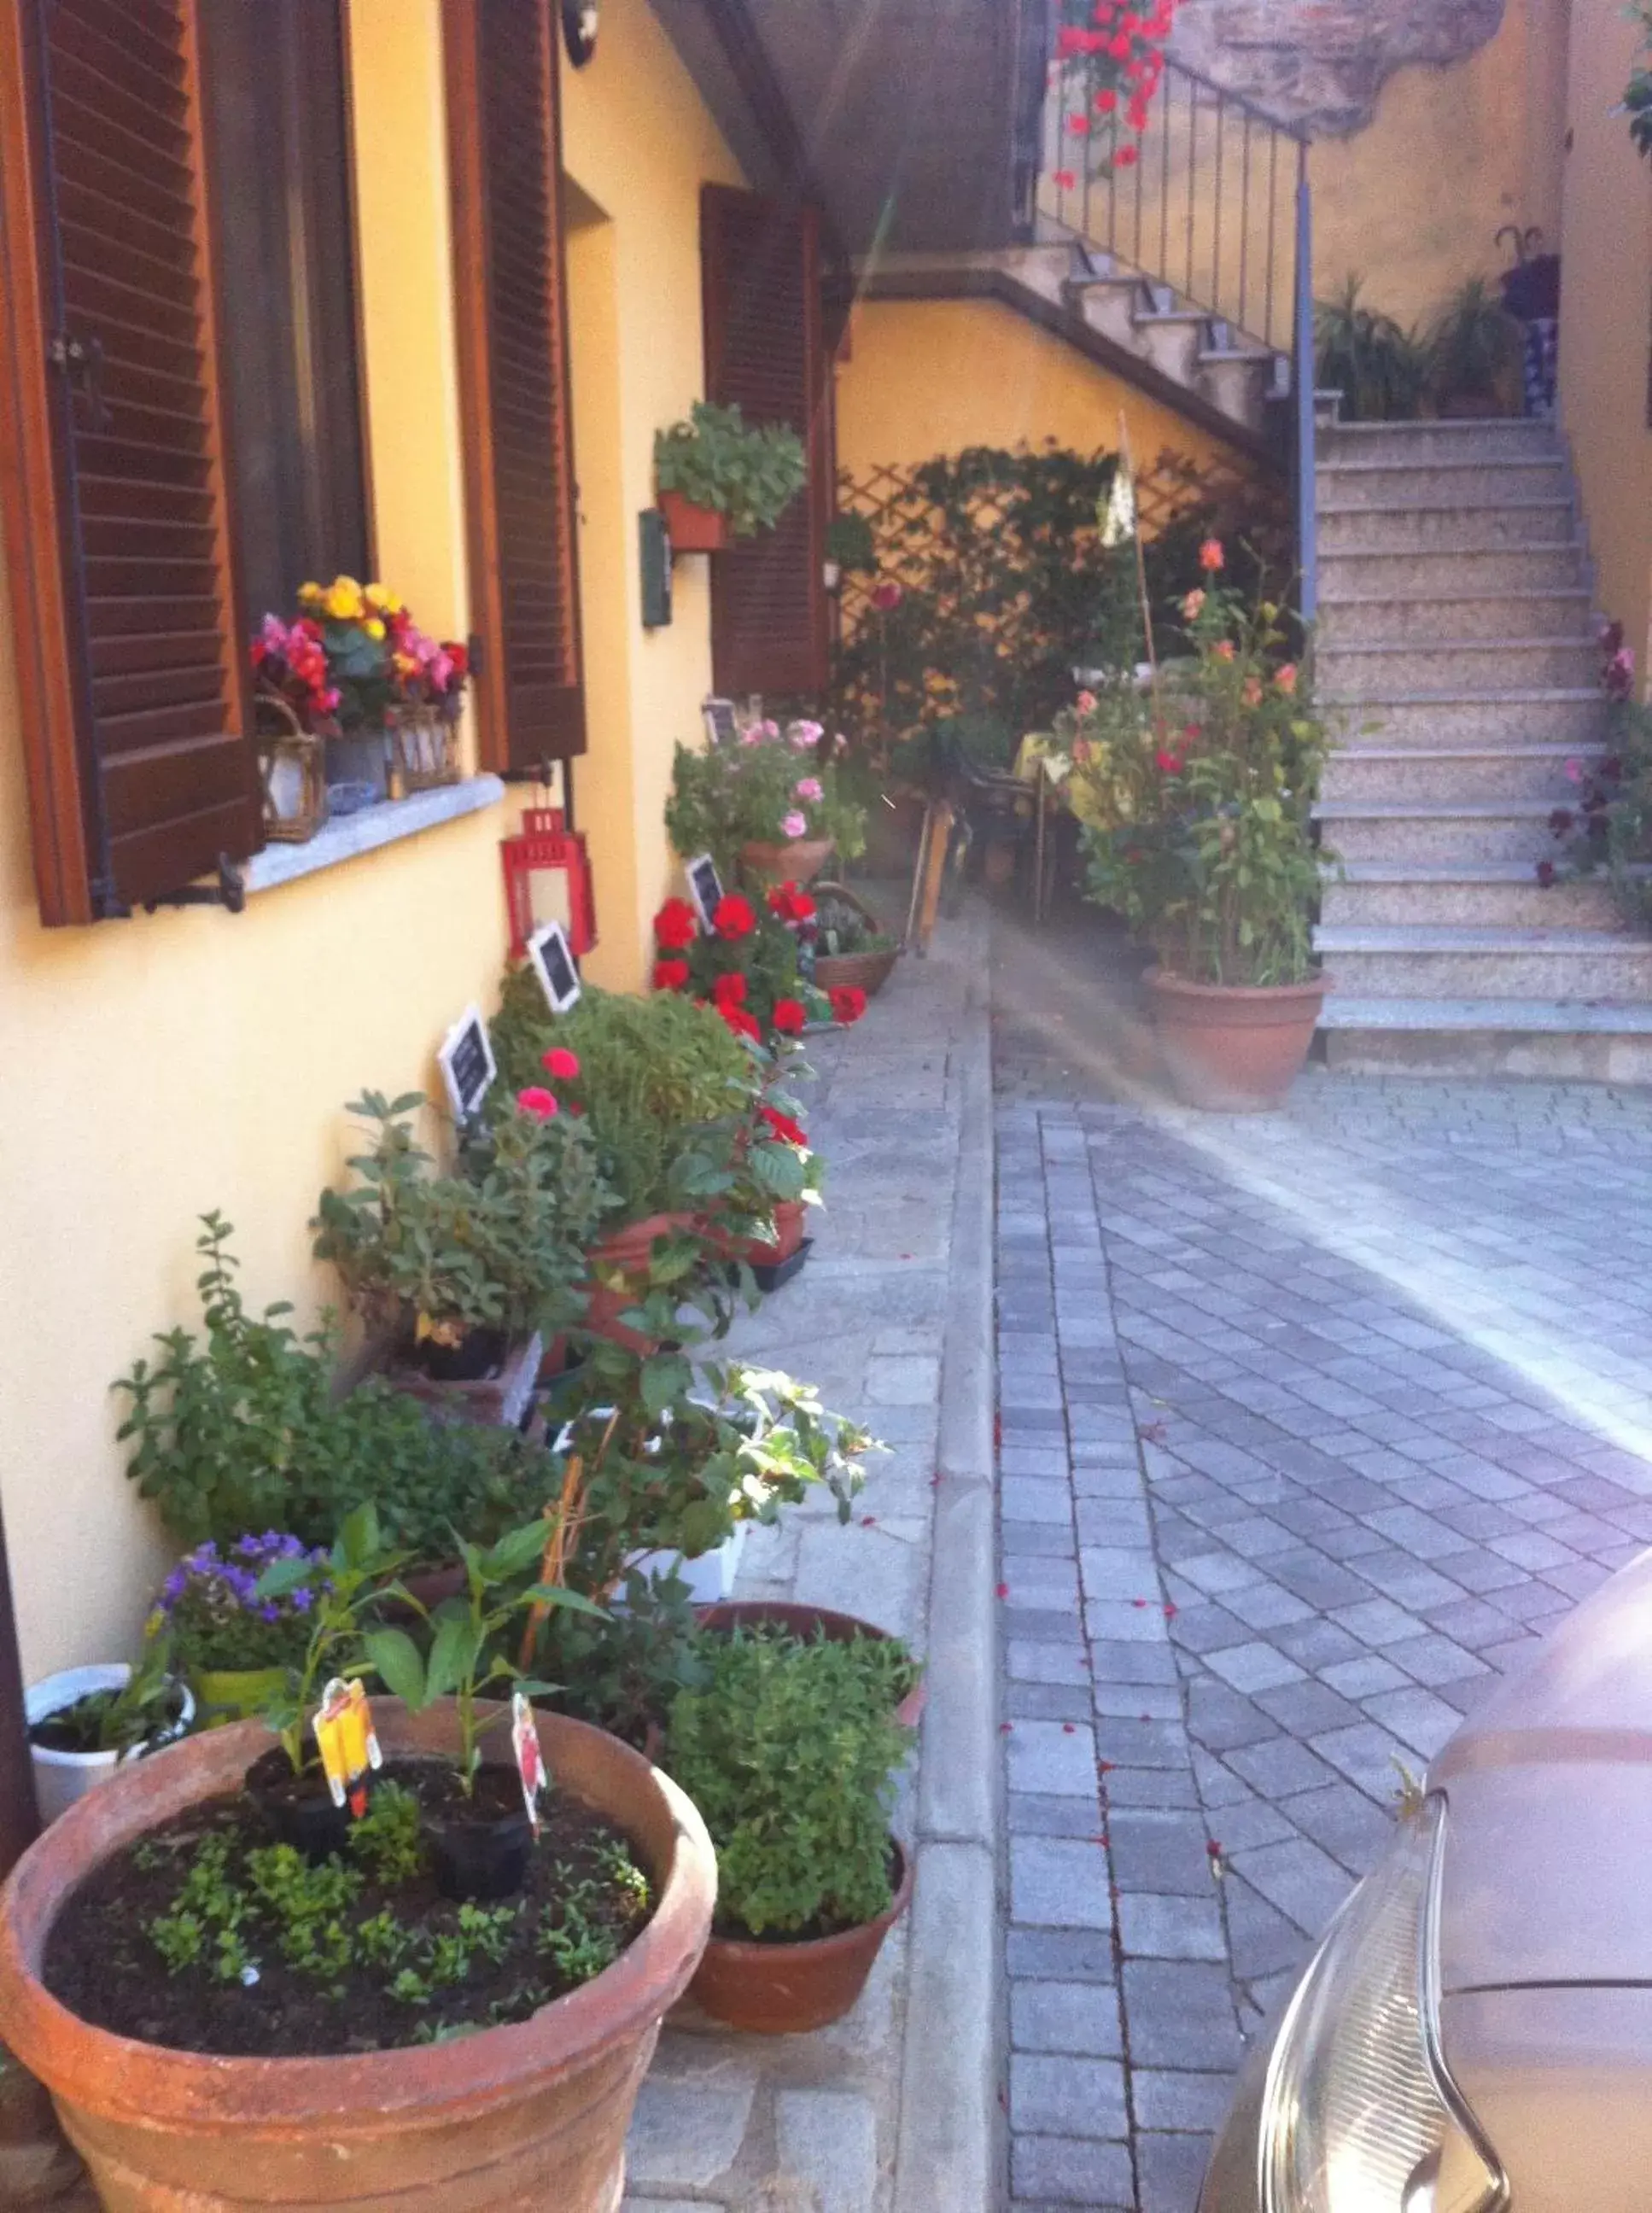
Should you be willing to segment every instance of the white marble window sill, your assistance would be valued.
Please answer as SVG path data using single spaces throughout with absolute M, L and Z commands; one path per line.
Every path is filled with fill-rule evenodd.
M 246 862 L 245 878 L 248 894 L 271 890 L 501 802 L 505 787 L 498 777 L 485 773 L 454 784 L 423 791 L 326 822 L 313 838 L 303 844 L 272 843 Z

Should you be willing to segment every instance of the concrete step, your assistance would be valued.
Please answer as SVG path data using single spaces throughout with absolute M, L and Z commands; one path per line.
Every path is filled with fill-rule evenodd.
M 1202 313 L 1176 309 L 1145 311 L 1138 307 L 1132 314 L 1134 350 L 1149 360 L 1161 374 L 1188 387 L 1194 384 L 1198 357 L 1204 339 L 1207 319 Z
M 1626 927 L 1606 878 L 1559 879 L 1545 889 L 1537 880 L 1531 862 L 1349 862 L 1328 871 L 1320 902 L 1323 924 L 1334 926 L 1428 925 L 1503 929 L 1577 929 L 1612 932 Z
M 1331 853 L 1344 862 L 1381 860 L 1437 863 L 1489 860 L 1523 861 L 1530 864 L 1554 857 L 1555 844 L 1548 826 L 1552 806 L 1549 800 L 1466 802 L 1341 801 L 1320 800 L 1313 810 Z
M 1578 588 L 1588 582 L 1586 548 L 1576 535 L 1539 546 L 1465 544 L 1447 551 L 1384 548 L 1355 544 L 1338 551 L 1320 542 L 1319 578 L 1321 608 L 1356 596 L 1389 600 L 1405 594 L 1429 596 Z
M 1521 454 L 1505 458 L 1478 455 L 1447 459 L 1349 459 L 1338 455 L 1321 459 L 1317 470 L 1320 507 L 1384 507 L 1417 503 L 1480 507 L 1569 496 L 1571 489 L 1567 461 L 1560 453 Z
M 1388 746 L 1362 742 L 1338 747 L 1328 759 L 1321 780 L 1321 796 L 1327 801 L 1486 801 L 1497 799 L 1545 800 L 1556 808 L 1577 802 L 1576 780 L 1568 774 L 1569 765 L 1599 759 L 1604 748 L 1546 744 L 1450 748 Z
M 1652 1081 L 1652 1009 L 1642 1004 L 1558 1003 L 1521 999 L 1463 1000 L 1445 1002 L 1356 998 L 1328 997 L 1321 1016 L 1330 1066 L 1347 1072 L 1450 1077 L 1500 1077 L 1638 1083 Z
M 1344 698 L 1379 701 L 1427 692 L 1560 688 L 1586 690 L 1599 674 L 1599 649 L 1586 637 L 1573 637 L 1322 643 L 1316 659 L 1317 680 L 1326 692 Z
M 1326 553 L 1365 551 L 1449 552 L 1491 546 L 1524 546 L 1576 541 L 1577 522 L 1570 497 L 1520 499 L 1492 506 L 1447 502 L 1349 505 L 1321 497 L 1318 508 L 1319 548 Z
M 1321 674 L 1327 652 L 1347 644 L 1495 640 L 1508 636 L 1554 639 L 1594 638 L 1590 592 L 1580 585 L 1497 592 L 1447 598 L 1428 594 L 1355 593 L 1327 597 L 1321 588 L 1317 637 Z
M 1382 702 L 1347 698 L 1326 688 L 1317 700 L 1332 729 L 1344 743 L 1446 748 L 1540 743 L 1568 744 L 1579 748 L 1602 741 L 1606 729 L 1606 703 L 1598 689 L 1543 688 L 1472 692 L 1461 688 L 1393 697 Z
M 1394 460 L 1413 465 L 1427 460 L 1558 455 L 1564 448 L 1553 424 L 1524 418 L 1502 418 L 1484 421 L 1339 424 L 1320 432 L 1316 448 L 1321 460 Z
M 1062 290 L 1067 302 L 1079 311 L 1091 328 L 1115 343 L 1136 351 L 1135 313 L 1143 296 L 1141 280 L 1133 275 L 1113 273 L 1108 275 L 1071 277 L 1065 280 Z
M 1276 356 L 1268 352 L 1206 349 L 1197 354 L 1193 376 L 1198 391 L 1227 416 L 1259 433 L 1265 423 L 1267 400 L 1274 391 Z
M 1562 1001 L 1598 998 L 1652 1005 L 1652 940 L 1619 933 L 1558 929 L 1497 929 L 1445 925 L 1321 925 L 1314 931 L 1314 945 L 1336 978 L 1338 991 L 1364 998 L 1508 998 Z

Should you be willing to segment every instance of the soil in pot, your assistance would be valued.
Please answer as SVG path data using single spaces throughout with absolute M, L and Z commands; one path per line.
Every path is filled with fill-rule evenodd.
M 896 1840 L 890 1839 L 891 1905 L 876 1920 L 844 1928 L 818 1928 L 777 1937 L 753 1938 L 735 1930 L 713 1934 L 689 1992 L 710 2016 L 737 2029 L 759 2033 L 796 2033 L 811 2032 L 843 2017 L 858 2000 L 888 1931 L 910 1903 L 913 1880 L 912 1861 Z
M 314 1862 L 345 1849 L 351 1821 L 348 1810 L 336 1806 L 319 1764 L 309 1766 L 296 1775 L 284 1750 L 277 1746 L 260 1757 L 247 1771 L 244 1792 L 274 1840 L 292 1847 Z M 310 1760 L 320 1761 L 312 1740 L 306 1747 Z
M 479 1328 L 468 1331 L 458 1342 L 450 1344 L 429 1337 L 406 1347 L 400 1356 L 401 1363 L 414 1369 L 433 1382 L 454 1383 L 479 1381 L 502 1368 L 508 1347 L 507 1333 L 503 1330 Z
M 86 1694 L 70 1705 L 57 1709 L 28 1727 L 29 1743 L 41 1749 L 70 1754 L 88 1755 L 104 1750 L 98 1739 L 105 1716 L 121 1693 L 117 1690 L 98 1690 Z M 157 1727 L 149 1742 L 167 1741 L 181 1731 L 185 1717 L 181 1689 L 174 1692 L 170 1721 Z
M 451 1765 L 418 1759 L 387 1762 L 375 1794 L 374 1842 L 358 1828 L 343 1856 L 311 1869 L 269 1847 L 261 1816 L 241 1795 L 204 1800 L 94 1866 L 58 1915 L 47 1941 L 43 1978 L 49 1991 L 84 2021 L 148 2044 L 228 2056 L 305 2058 L 424 2044 L 457 2030 L 521 2021 L 611 1965 L 646 1925 L 655 1900 L 627 1838 L 566 1792 L 552 1793 L 519 1898 L 494 1906 L 459 1905 L 442 1896 L 420 1838 L 420 1798 L 443 1793 Z
M 451 1900 L 497 1901 L 517 1894 L 524 1882 L 533 1840 L 516 1771 L 501 1763 L 489 1763 L 478 1769 L 468 1798 L 462 1791 L 457 1771 L 448 1770 L 440 1784 L 427 1787 L 420 1793 L 426 1809 L 426 1826 L 437 1887 Z

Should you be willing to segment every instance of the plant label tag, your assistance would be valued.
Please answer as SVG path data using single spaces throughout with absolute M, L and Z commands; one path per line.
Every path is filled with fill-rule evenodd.
M 533 1710 L 526 1694 L 519 1690 L 513 1696 L 511 1737 L 527 1810 L 536 1841 L 540 1831 L 539 1799 L 547 1780 Z
M 553 920 L 537 930 L 527 942 L 527 954 L 552 1014 L 561 1015 L 569 1011 L 579 1000 L 582 990 L 580 976 L 563 924 Z
M 447 1033 L 436 1058 L 454 1117 L 462 1124 L 469 1123 L 479 1112 L 497 1071 L 486 1025 L 479 1009 L 472 1004 Z
M 737 711 L 733 699 L 713 696 L 703 701 L 702 712 L 708 747 L 734 746 L 739 734 Z
M 381 1767 L 383 1758 L 373 1728 L 369 1701 L 360 1680 L 348 1682 L 336 1677 L 326 1684 L 313 1728 L 334 1806 L 348 1808 L 353 1818 L 360 1819 L 368 1809 L 367 1775 Z
M 686 878 L 691 897 L 704 931 L 710 935 L 714 931 L 713 916 L 724 894 L 723 886 L 711 856 L 708 853 L 696 857 L 686 865 Z

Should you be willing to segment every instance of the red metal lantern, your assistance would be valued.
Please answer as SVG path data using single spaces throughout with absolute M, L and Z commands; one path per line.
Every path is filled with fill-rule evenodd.
M 561 923 L 575 956 L 588 954 L 597 941 L 591 873 L 584 836 L 567 830 L 563 808 L 547 808 L 525 809 L 518 832 L 502 840 L 502 859 L 511 932 L 511 956 L 521 958 L 530 937 L 548 922 Z

